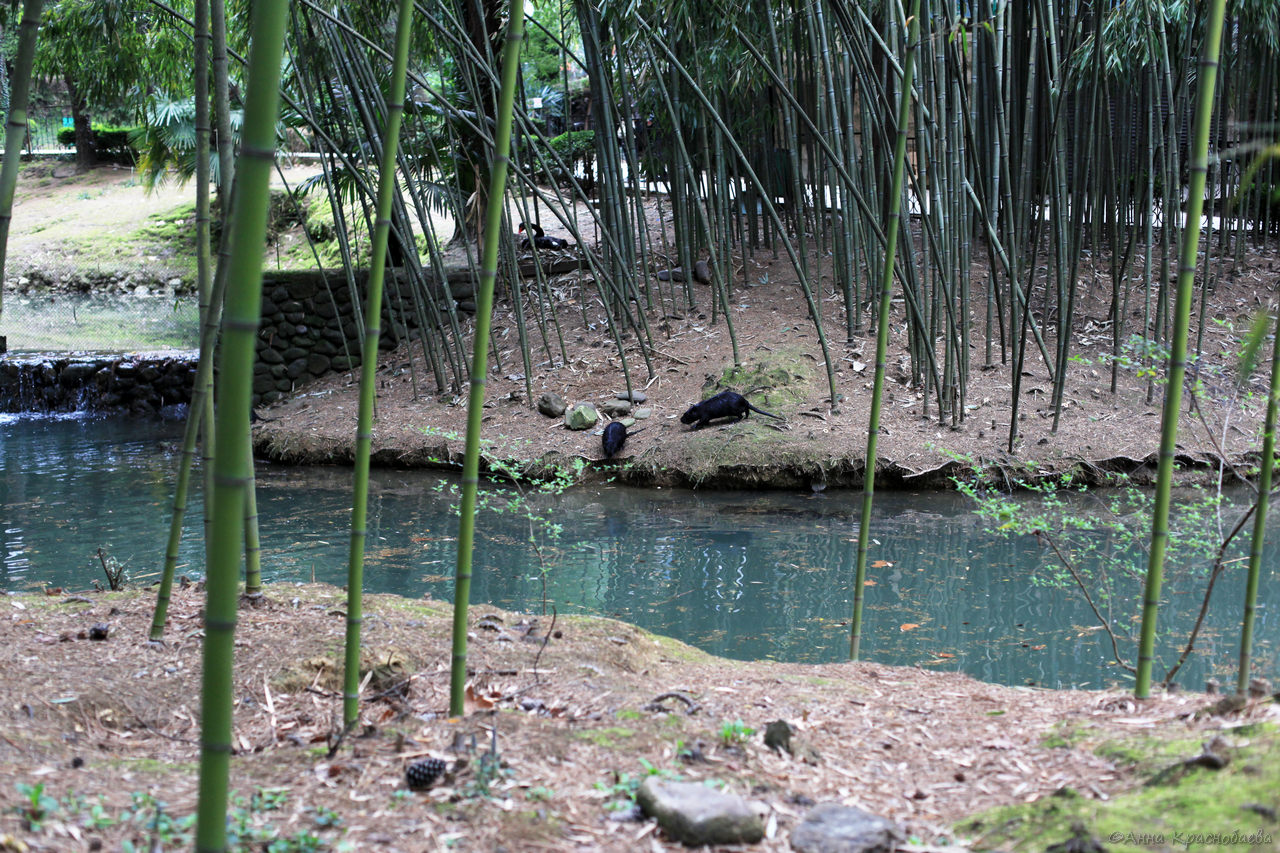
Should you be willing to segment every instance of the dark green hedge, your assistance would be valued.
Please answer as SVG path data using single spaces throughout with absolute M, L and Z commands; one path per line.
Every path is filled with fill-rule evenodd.
M 137 157 L 135 151 L 129 142 L 129 134 L 135 128 L 92 124 L 95 149 L 100 159 L 131 162 Z M 75 130 L 71 127 L 64 127 L 59 130 L 57 137 L 59 143 L 68 146 L 75 146 Z

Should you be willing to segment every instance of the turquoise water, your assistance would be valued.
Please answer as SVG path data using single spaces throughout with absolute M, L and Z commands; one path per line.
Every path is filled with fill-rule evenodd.
M 582 487 L 536 502 L 537 512 L 564 525 L 558 538 L 542 537 L 541 559 L 528 543 L 529 521 L 517 514 L 485 512 L 478 521 L 472 601 L 535 613 L 547 607 L 613 616 L 731 658 L 815 662 L 843 660 L 846 655 L 860 492 L 813 494 L 640 490 L 607 485 Z M 1007 539 L 987 534 L 965 498 L 953 493 L 879 492 L 876 498 L 862 656 L 878 662 L 965 671 L 981 679 L 1008 684 L 1097 687 L 1128 683 L 1127 674 L 1111 663 L 1110 644 L 1077 590 L 1049 588 L 1035 581 L 1057 570 L 1052 554 L 1030 537 Z M 153 581 L 163 561 L 181 427 L 133 421 L 0 417 L 0 503 L 2 510 L 0 590 L 36 590 L 48 585 L 77 589 L 102 580 L 97 548 L 124 562 L 134 583 Z M 377 470 L 371 484 L 366 590 L 451 600 L 456 524 L 445 488 L 457 479 L 438 472 Z M 351 471 L 343 468 L 296 468 L 262 465 L 258 472 L 264 575 L 275 581 L 342 582 L 349 540 Z M 1210 675 L 1233 682 L 1243 590 L 1242 561 L 1219 581 L 1196 653 L 1178 680 L 1197 690 Z M 1160 620 L 1163 638 L 1183 637 L 1200 604 L 1205 581 L 1170 556 Z M 1276 619 L 1280 550 L 1268 546 L 1258 616 L 1255 671 L 1276 680 L 1280 625 Z M 1118 626 L 1136 632 L 1138 581 L 1118 578 L 1103 606 Z M 180 573 L 202 575 L 199 496 L 192 500 L 183 541 Z M 1159 648 L 1159 661 L 1170 664 L 1177 655 L 1171 638 Z M 1122 638 L 1121 651 L 1132 658 L 1136 643 Z M 1131 555 L 1137 574 L 1145 570 L 1145 557 Z

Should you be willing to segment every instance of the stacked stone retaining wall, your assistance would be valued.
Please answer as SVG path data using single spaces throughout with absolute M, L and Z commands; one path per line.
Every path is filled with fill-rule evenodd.
M 124 413 L 136 416 L 179 416 L 189 399 L 197 358 L 197 353 L 166 353 L 121 354 L 11 355 L 0 357 L 0 412 L 76 413 Z
M 166 353 L 57 353 L 0 355 L 0 412 L 61 412 L 124 413 L 141 416 L 164 413 L 168 408 L 188 404 L 196 362 L 196 352 Z M 265 273 L 263 285 L 262 312 L 253 382 L 253 405 L 269 404 L 332 371 L 356 368 L 360 361 L 359 333 L 349 286 L 341 272 L 308 271 Z M 380 338 L 384 350 L 397 346 L 416 324 L 411 313 L 406 323 L 393 307 L 413 304 L 406 284 L 393 279 L 386 290 Z M 363 293 L 365 283 L 362 272 L 357 284 Z
M 308 270 L 264 274 L 262 311 L 253 384 L 254 403 L 273 403 L 329 372 L 355 369 L 360 363 L 360 332 L 349 286 L 341 272 Z M 385 350 L 395 348 L 411 334 L 418 324 L 411 284 L 404 276 L 388 276 L 384 294 L 379 346 Z M 473 292 L 469 271 L 461 270 L 449 273 L 450 292 L 462 310 L 468 308 Z M 361 270 L 357 282 L 361 301 L 366 289 L 366 272 Z M 431 284 L 431 290 L 444 290 Z

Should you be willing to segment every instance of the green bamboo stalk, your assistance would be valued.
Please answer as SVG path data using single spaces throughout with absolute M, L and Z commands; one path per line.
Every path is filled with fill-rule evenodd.
M 1241 628 L 1237 689 L 1240 694 L 1246 693 L 1251 673 L 1251 657 L 1256 610 L 1256 602 L 1260 579 L 1262 556 L 1266 533 L 1266 525 L 1274 464 L 1277 412 L 1277 406 L 1280 401 L 1280 313 L 1278 313 L 1275 327 L 1269 391 L 1266 410 L 1258 482 L 1258 494 L 1247 574 L 1243 618 Z
M 396 167 L 398 143 L 403 114 L 413 6 L 412 0 L 399 0 L 393 68 L 386 108 L 386 127 L 383 135 L 372 256 L 368 278 L 365 329 L 361 359 L 361 376 L 354 467 L 352 526 L 348 564 L 343 707 L 344 726 L 350 726 L 358 719 L 364 546 L 367 534 L 367 506 L 373 418 L 384 277 L 393 193 L 397 190 Z
M 1177 430 L 1181 409 L 1182 386 L 1185 374 L 1190 315 L 1206 180 L 1210 127 L 1226 0 L 1213 0 L 1205 22 L 1205 33 L 1200 64 L 1194 128 L 1191 142 L 1190 171 L 1185 226 L 1183 230 L 1165 401 L 1164 405 L 1151 543 L 1144 593 L 1135 693 L 1138 699 L 1149 697 L 1159 598 L 1168 533 L 1168 520 Z
M 262 251 L 269 205 L 269 180 L 274 157 L 280 71 L 288 4 L 282 0 L 263 0 L 254 6 L 245 115 L 230 243 L 231 259 L 218 378 L 218 420 L 212 501 L 212 544 L 207 569 L 201 717 L 201 755 L 196 847 L 201 853 L 220 853 L 227 849 L 226 823 L 229 768 L 232 745 L 234 639 L 237 610 L 238 564 L 240 560 L 246 489 L 250 480 L 249 447 L 245 437 L 250 415 L 251 381 L 261 304 Z
M 0 172 L 0 320 L 3 319 L 3 276 L 7 254 L 7 240 L 12 220 L 12 211 L 23 142 L 28 129 L 27 110 L 31 77 L 43 0 L 24 0 L 22 17 L 19 30 L 18 47 L 10 80 L 9 111 L 6 126 L 4 159 Z M 0 353 L 4 352 L 4 338 L 0 336 Z
M 489 195 L 494 202 L 486 210 L 481 276 L 476 296 L 476 320 L 468 411 L 468 425 L 465 444 L 457 553 L 450 690 L 450 716 L 463 716 L 466 674 L 467 622 L 471 578 L 479 463 L 479 445 L 487 367 L 487 355 L 499 245 L 504 208 L 498 201 L 503 198 L 508 168 L 514 98 L 520 48 L 523 37 L 523 8 L 518 0 L 512 0 L 504 49 Z
M 865 581 L 873 499 L 880 413 L 884 387 L 894 265 L 901 214 L 906 155 L 907 127 L 911 102 L 915 58 L 919 47 L 919 16 L 920 0 L 913 0 L 907 22 L 908 27 L 897 116 L 889 215 L 886 231 L 886 244 L 877 322 L 876 360 L 867 443 L 863 499 L 860 518 L 854 586 L 854 603 L 850 635 L 850 660 L 856 660 L 859 656 Z
M 210 0 L 214 105 L 214 117 L 219 166 L 218 179 L 219 197 L 225 202 L 222 206 L 224 221 L 230 210 L 229 195 L 234 182 L 235 161 L 230 112 L 230 83 L 228 69 L 229 50 L 227 43 L 226 8 L 225 0 Z M 229 234 L 228 230 L 224 229 L 223 234 Z
M 194 7 L 194 57 L 196 156 L 196 240 L 197 286 L 201 327 L 200 355 L 188 410 L 165 556 L 149 638 L 153 643 L 162 640 L 170 600 L 189 488 L 200 423 L 211 377 L 213 331 L 218 323 L 211 304 L 212 293 L 209 220 L 210 214 L 209 183 L 210 179 L 209 54 L 209 0 L 196 0 Z
M 243 427 L 243 439 L 249 447 L 248 462 L 249 473 L 246 488 L 244 516 L 245 538 L 245 582 L 244 595 L 254 601 L 262 599 L 261 550 L 259 531 L 259 517 L 256 499 L 256 475 L 252 451 L 251 425 L 247 420 Z

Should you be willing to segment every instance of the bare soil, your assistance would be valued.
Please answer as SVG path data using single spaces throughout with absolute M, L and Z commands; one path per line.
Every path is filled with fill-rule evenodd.
M 1223 717 L 1193 715 L 1211 700 L 1177 693 L 1138 702 L 1119 692 L 1049 691 L 984 684 L 962 675 L 858 663 L 819 666 L 725 661 L 607 619 L 500 613 L 484 607 L 471 614 L 468 714 L 448 720 L 448 606 L 379 596 L 367 599 L 363 727 L 330 755 L 342 708 L 337 670 L 344 627 L 344 594 L 331 588 L 279 586 L 241 613 L 236 652 L 234 788 L 243 799 L 234 814 L 256 831 L 347 839 L 355 850 L 678 850 L 651 821 L 616 821 L 611 810 L 646 772 L 719 782 L 751 798 L 769 830 L 760 850 L 788 850 L 791 831 L 812 802 L 835 799 L 901 822 L 920 851 L 983 841 L 956 837 L 954 822 L 992 806 L 1035 800 L 1066 788 L 1102 800 L 1138 784 L 1130 768 L 1094 754 L 1097 743 L 1141 734 L 1164 739 L 1207 737 L 1225 723 Z M 650 374 L 639 351 L 629 352 L 632 388 L 645 391 L 652 413 L 614 466 L 598 465 L 599 437 L 537 414 L 528 399 L 553 390 L 569 403 L 601 401 L 626 387 L 616 353 L 598 338 L 604 312 L 588 283 L 566 276 L 552 283 L 568 359 L 553 345 L 536 350 L 526 386 L 511 311 L 502 300 L 493 323 L 498 358 L 488 388 L 485 428 L 497 455 L 529 460 L 588 459 L 595 474 L 658 485 L 804 488 L 861 484 L 873 358 L 868 337 L 831 343 L 841 400 L 831 401 L 816 335 L 785 264 L 760 255 L 738 262 L 732 312 L 742 362 L 787 370 L 787 380 L 764 388 L 737 388 L 783 421 L 759 417 L 693 432 L 677 421 L 681 412 L 719 384 L 734 361 L 726 326 L 701 308 L 647 318 L 655 331 Z M 149 845 L 157 836 L 135 794 L 163 800 L 169 816 L 190 815 L 195 808 L 202 594 L 193 588 L 177 591 L 164 645 L 146 643 L 151 603 L 148 593 L 8 597 L 0 603 L 0 778 L 43 788 L 62 804 L 37 816 L 14 784 L 0 784 L 0 849 L 91 850 Z M 1061 420 L 1053 431 L 1048 370 L 1035 354 L 1026 367 L 1018 441 L 1008 453 L 1010 367 L 1000 361 L 971 372 L 964 422 L 941 424 L 905 370 L 901 305 L 896 308 L 878 471 L 889 484 L 939 483 L 958 454 L 963 468 L 987 461 L 1009 476 L 1122 471 L 1149 477 L 1160 424 L 1160 386 L 1149 401 L 1147 380 L 1122 369 L 1116 393 L 1109 391 L 1106 263 L 1100 258 L 1074 322 L 1081 363 L 1069 379 Z M 1275 300 L 1280 255 L 1262 247 L 1222 274 L 1211 292 L 1201 357 L 1180 436 L 1180 458 L 1190 476 L 1217 477 L 1219 464 L 1246 462 L 1258 446 L 1259 406 L 1234 393 L 1231 356 L 1252 313 Z M 456 457 L 465 417 L 465 389 L 436 390 L 418 351 L 407 347 L 385 356 L 380 368 L 374 460 L 383 465 L 424 465 Z M 255 433 L 257 451 L 285 462 L 349 462 L 356 428 L 355 375 L 340 373 L 265 411 Z M 450 773 L 424 794 L 406 792 L 405 765 L 429 755 L 448 761 Z M 759 732 L 780 718 L 798 730 L 796 755 L 777 754 L 763 745 Z M 1272 715 L 1275 705 L 1258 701 L 1230 713 L 1229 721 Z M 283 789 L 274 809 L 251 808 L 257 788 Z M 834 331 L 841 297 L 826 291 L 820 301 Z M 975 333 L 969 357 L 984 366 L 986 345 Z M 97 622 L 109 626 L 108 640 L 86 639 Z M 112 821 L 92 819 L 90 804 L 99 802 Z M 109 216 L 129 216 L 129 205 L 116 204 Z
M 575 457 L 592 462 L 597 473 L 635 484 L 743 488 L 859 487 L 863 481 L 875 353 L 874 329 L 843 336 L 843 296 L 827 287 L 819 296 L 835 372 L 836 404 L 827 383 L 824 353 L 789 263 L 763 252 L 736 262 L 731 316 L 743 374 L 730 375 L 736 360 L 727 322 L 711 313 L 709 288 L 693 284 L 700 308 L 646 312 L 654 344 L 642 349 L 633 336 L 626 340 L 630 388 L 645 393 L 650 414 L 616 460 L 601 464 L 601 424 L 578 433 L 539 413 L 532 404 L 545 392 L 557 393 L 571 408 L 582 401 L 598 405 L 628 388 L 617 350 L 605 336 L 606 312 L 591 282 L 578 273 L 553 277 L 542 308 L 556 317 L 566 347 L 562 354 L 554 330 L 542 337 L 532 317 L 539 294 L 530 281 L 522 283 L 533 344 L 528 366 L 522 360 L 511 302 L 500 290 L 495 310 L 483 430 L 491 455 L 561 464 Z M 1070 473 L 1087 482 L 1106 482 L 1114 472 L 1148 483 L 1154 474 L 1160 432 L 1164 363 L 1156 362 L 1154 378 L 1136 361 L 1118 366 L 1111 391 L 1113 338 L 1107 319 L 1111 289 L 1108 258 L 1096 257 L 1081 270 L 1087 287 L 1074 319 L 1073 354 L 1060 412 L 1054 415 L 1052 373 L 1036 346 L 1028 346 L 1016 416 L 1010 401 L 1014 357 L 994 340 L 989 348 L 975 321 L 969 346 L 970 370 L 962 417 L 939 419 L 937 403 L 909 372 L 907 326 L 902 300 L 895 301 L 877 455 L 877 486 L 948 487 L 950 475 L 977 470 L 1007 482 Z M 1184 398 L 1177 459 L 1183 481 L 1233 479 L 1232 467 L 1257 461 L 1267 376 L 1260 371 L 1236 385 L 1236 353 L 1256 311 L 1274 303 L 1280 282 L 1280 251 L 1265 245 L 1218 272 Z M 373 444 L 374 464 L 399 466 L 456 465 L 466 424 L 467 388 L 438 390 L 420 346 L 404 345 L 380 361 Z M 332 375 L 262 413 L 271 420 L 255 429 L 255 450 L 266 457 L 289 463 L 349 462 L 353 459 L 359 372 Z M 689 406 L 725 387 L 741 392 L 782 421 L 756 416 L 694 432 L 677 419 Z M 1143 306 L 1136 290 L 1130 318 L 1139 329 Z M 1046 348 L 1053 353 L 1056 329 L 1045 330 Z M 1010 449 L 1010 422 L 1017 418 L 1017 434 Z M 986 280 L 980 263 L 973 281 Z M 821 278 L 830 283 L 828 257 Z
M 988 807 L 1043 798 L 1068 788 L 1090 798 L 1109 798 L 1137 784 L 1129 769 L 1093 753 L 1099 743 L 1138 737 L 1207 739 L 1215 730 L 1274 714 L 1274 704 L 1255 701 L 1225 717 L 1193 715 L 1212 701 L 1196 694 L 1161 695 L 1139 703 L 1119 692 L 1048 691 L 983 684 L 963 675 L 859 663 L 812 665 L 729 662 L 608 619 L 506 613 L 483 606 L 471 615 L 467 716 L 449 720 L 449 605 L 384 596 L 366 597 L 362 726 L 329 755 L 340 721 L 345 594 L 330 587 L 280 585 L 256 606 L 242 606 L 236 644 L 234 790 L 241 799 L 232 816 L 259 831 L 289 838 L 309 830 L 330 844 L 344 837 L 354 850 L 680 850 L 651 821 L 614 819 L 638 780 L 650 773 L 687 780 L 711 780 L 749 798 L 769 829 L 761 850 L 789 850 L 789 833 L 814 801 L 852 804 L 900 823 L 921 852 L 982 839 L 958 839 L 952 824 Z M 193 587 L 176 591 L 163 646 L 146 643 L 154 596 L 147 592 L 9 597 L 0 618 L 0 778 L 0 850 L 117 850 L 128 839 L 137 849 L 179 849 L 171 842 L 150 848 L 152 809 L 133 819 L 136 795 L 154 796 L 174 818 L 195 812 L 203 595 Z M 407 792 L 404 768 L 427 756 L 445 760 L 449 773 L 426 792 Z M 37 786 L 62 802 L 33 830 L 15 782 Z M 775 719 L 793 726 L 793 756 L 769 750 L 760 733 Z M 252 811 L 253 793 L 276 788 L 277 809 Z M 94 826 L 91 805 L 123 821 Z M 109 627 L 107 640 L 85 638 L 96 623 Z

